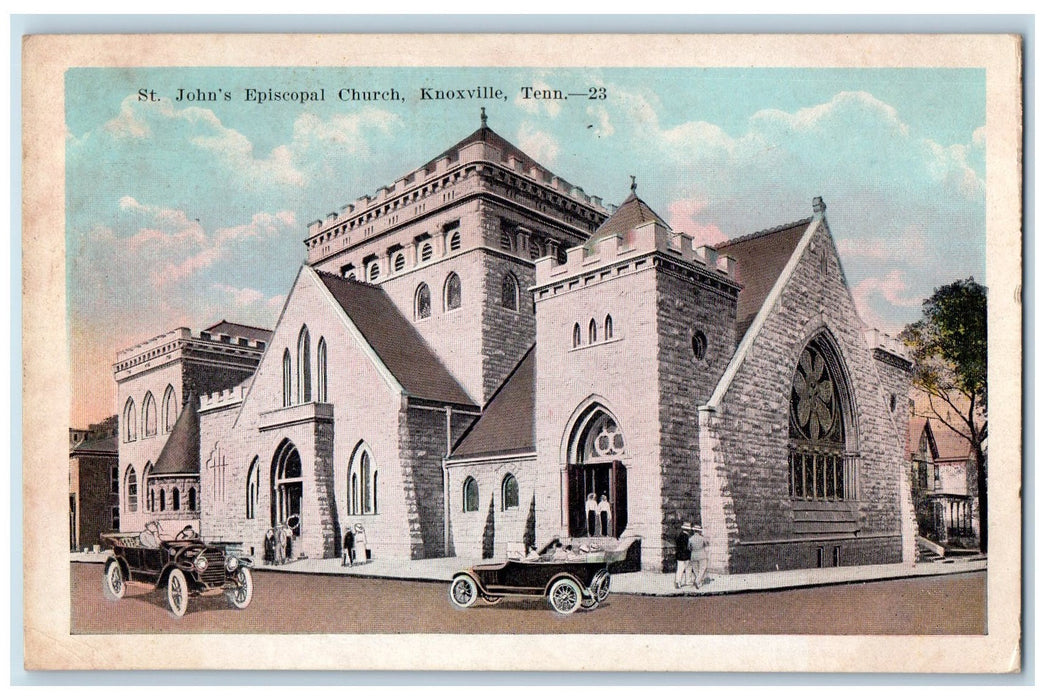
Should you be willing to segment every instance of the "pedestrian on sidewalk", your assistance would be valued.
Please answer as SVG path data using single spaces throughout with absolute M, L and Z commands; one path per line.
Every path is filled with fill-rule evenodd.
M 342 566 L 354 566 L 354 553 L 355 539 L 353 530 L 350 526 L 346 531 L 343 541 L 343 555 Z
M 696 589 L 699 589 L 704 580 L 708 566 L 708 551 L 709 544 L 703 533 L 703 527 L 694 525 L 692 533 L 689 539 L 690 556 L 691 562 L 690 567 L 694 577 L 694 585 Z
M 692 525 L 688 522 L 682 523 L 682 525 L 675 539 L 676 567 L 675 584 L 675 588 L 678 589 L 688 584 L 687 577 L 692 571 L 689 541 Z
M 596 496 L 594 492 L 588 494 L 586 502 L 587 532 L 589 537 L 594 537 L 596 532 L 596 528 L 598 504 L 596 500 Z
M 597 506 L 597 510 L 601 527 L 601 536 L 605 537 L 609 536 L 609 530 L 610 506 L 607 495 L 603 493 Z

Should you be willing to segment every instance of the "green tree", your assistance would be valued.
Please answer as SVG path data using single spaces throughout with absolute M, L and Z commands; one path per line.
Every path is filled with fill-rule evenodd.
M 915 364 L 913 384 L 928 397 L 929 417 L 935 419 L 968 442 L 975 460 L 979 511 L 980 547 L 984 553 L 987 549 L 987 467 L 984 446 L 988 435 L 987 414 L 987 319 L 986 288 L 969 277 L 938 288 L 922 304 L 923 318 L 905 328 L 900 337 L 912 351 Z

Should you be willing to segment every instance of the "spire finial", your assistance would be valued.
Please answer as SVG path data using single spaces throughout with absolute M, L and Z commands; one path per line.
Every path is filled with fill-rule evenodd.
M 827 209 L 822 197 L 818 196 L 813 199 L 813 208 L 814 214 L 822 218 Z
M 634 193 L 638 190 L 637 189 L 636 176 L 632 175 L 630 176 L 631 180 L 631 184 L 630 188 L 633 194 Z
M 481 125 L 484 129 L 487 125 L 487 116 L 485 111 L 485 107 L 481 107 Z

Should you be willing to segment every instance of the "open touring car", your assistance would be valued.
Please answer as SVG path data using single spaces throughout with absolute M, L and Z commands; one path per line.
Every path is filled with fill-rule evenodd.
M 113 550 L 105 564 L 103 586 L 106 596 L 114 601 L 123 597 L 129 582 L 165 589 L 168 606 L 175 617 L 182 617 L 186 612 L 189 598 L 200 595 L 225 593 L 231 605 L 239 609 L 247 608 L 253 596 L 252 562 L 250 558 L 230 554 L 223 548 L 205 544 L 190 525 L 184 528 L 172 538 L 166 538 L 161 533 L 158 521 L 148 522 L 141 533 L 107 533 L 102 535 L 103 542 Z

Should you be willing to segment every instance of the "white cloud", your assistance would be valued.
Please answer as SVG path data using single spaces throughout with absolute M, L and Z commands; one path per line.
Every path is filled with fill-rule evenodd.
M 559 144 L 554 137 L 547 133 L 538 129 L 528 122 L 524 122 L 519 129 L 516 141 L 520 149 L 532 157 L 538 162 L 547 167 L 552 167 L 555 163 L 560 150 Z
M 910 294 L 910 286 L 905 278 L 905 274 L 900 269 L 893 269 L 881 277 L 869 277 L 853 285 L 851 289 L 857 312 L 867 325 L 894 334 L 902 330 L 903 324 L 887 318 L 882 312 L 889 306 L 910 309 L 920 307 L 923 301 L 921 297 Z
M 594 128 L 594 134 L 600 138 L 604 138 L 612 136 L 615 132 L 608 110 L 602 106 L 590 106 L 586 109 L 586 113 L 594 120 L 590 128 Z
M 674 231 L 685 233 L 693 237 L 695 245 L 704 245 L 711 246 L 722 242 L 727 238 L 714 223 L 707 223 L 703 214 L 707 208 L 707 200 L 698 198 L 676 200 L 669 205 L 668 212 L 668 223 Z

